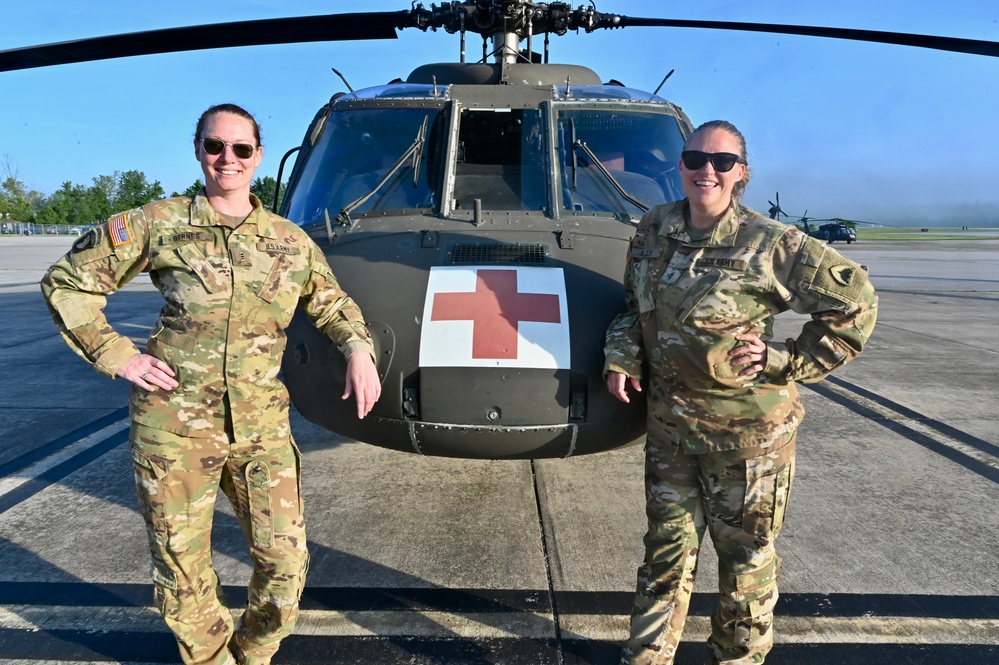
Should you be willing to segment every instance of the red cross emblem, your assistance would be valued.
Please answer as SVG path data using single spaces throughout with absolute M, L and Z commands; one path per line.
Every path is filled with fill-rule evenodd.
M 561 323 L 559 295 L 549 294 L 522 293 L 518 291 L 516 270 L 490 269 L 478 269 L 475 292 L 439 293 L 435 295 L 430 321 L 473 320 L 472 358 L 480 359 L 518 359 L 518 326 L 521 321 L 552 323 Z

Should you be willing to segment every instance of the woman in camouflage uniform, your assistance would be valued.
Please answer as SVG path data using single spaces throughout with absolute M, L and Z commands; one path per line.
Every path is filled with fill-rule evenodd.
M 81 237 L 42 280 L 42 289 L 61 334 L 73 350 L 104 374 L 132 381 L 130 445 L 140 502 L 148 529 L 156 603 L 177 639 L 185 663 L 269 663 L 280 642 L 294 627 L 308 562 L 300 486 L 300 455 L 289 432 L 289 395 L 278 377 L 287 327 L 300 304 L 314 324 L 331 337 L 347 359 L 346 397 L 356 396 L 358 418 L 366 416 L 381 393 L 371 339 L 357 306 L 339 287 L 321 251 L 298 226 L 266 210 L 249 189 L 263 153 L 257 122 L 241 107 L 227 103 L 209 108 L 198 122 L 193 145 L 207 184 L 196 196 L 162 200 L 119 215 Z M 235 627 L 213 567 L 210 539 L 214 506 L 219 488 L 228 496 L 249 546 L 254 568 L 245 610 Z M 105 298 L 145 271 L 166 301 L 144 353 L 110 327 L 103 313 Z
M 605 375 L 609 391 L 622 401 L 629 401 L 628 389 L 639 391 L 644 366 L 648 381 L 648 433 L 646 447 L 646 488 L 648 527 L 630 633 L 620 662 L 631 665 L 671 664 L 686 620 L 701 541 L 707 527 L 719 558 L 720 603 L 713 615 L 709 647 L 711 663 L 762 663 L 773 644 L 772 624 L 780 562 L 773 545 L 783 522 L 794 473 L 796 433 L 804 412 L 794 383 L 818 381 L 862 352 L 876 320 L 877 298 L 863 268 L 795 228 L 770 219 L 737 203 L 749 179 L 744 136 L 727 121 L 711 121 L 699 127 L 686 141 L 679 166 L 686 199 L 655 207 L 643 216 L 633 240 L 625 276 L 627 311 L 612 322 L 607 333 Z M 812 315 L 797 338 L 782 343 L 772 340 L 774 315 L 789 310 Z

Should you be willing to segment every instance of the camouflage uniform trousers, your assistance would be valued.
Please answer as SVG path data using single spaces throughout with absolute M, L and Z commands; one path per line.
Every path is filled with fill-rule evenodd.
M 708 642 L 711 664 L 744 665 L 763 662 L 773 643 L 773 612 L 778 597 L 777 584 L 781 561 L 773 545 L 782 525 L 794 475 L 795 441 L 793 436 L 776 450 L 754 448 L 689 456 L 663 432 L 650 430 L 646 447 L 646 478 L 648 529 L 645 539 L 645 563 L 639 568 L 636 601 L 632 612 L 630 635 L 622 654 L 621 665 L 672 665 L 688 613 L 699 551 L 707 526 L 718 556 L 720 601 L 711 619 L 712 633 Z
M 177 639 L 184 663 L 268 665 L 282 638 L 291 633 L 297 619 L 308 562 L 300 486 L 300 454 L 290 438 L 241 448 L 226 434 L 192 438 L 132 423 L 130 442 L 140 504 L 148 528 L 156 604 Z M 245 611 L 235 628 L 213 564 L 210 538 L 215 504 L 219 487 L 228 496 L 249 546 L 253 569 Z

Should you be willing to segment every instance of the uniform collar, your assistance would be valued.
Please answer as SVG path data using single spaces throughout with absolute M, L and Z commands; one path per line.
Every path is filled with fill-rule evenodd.
M 251 193 L 250 200 L 253 206 L 253 210 L 247 218 L 234 232 L 239 234 L 252 235 L 268 238 L 277 238 L 270 216 L 263 206 L 258 197 Z M 191 205 L 191 226 L 216 226 L 216 212 L 209 202 L 203 187 L 194 198 Z
M 738 203 L 734 202 L 722 217 L 712 228 L 709 234 L 698 240 L 691 240 L 688 230 L 689 202 L 686 198 L 672 206 L 667 212 L 667 216 L 660 228 L 659 234 L 671 237 L 693 246 L 715 246 L 730 247 L 735 245 L 736 238 L 745 218 L 745 210 Z

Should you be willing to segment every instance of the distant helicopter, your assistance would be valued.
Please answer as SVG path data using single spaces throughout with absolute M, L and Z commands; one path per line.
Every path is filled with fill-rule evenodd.
M 795 226 L 810 236 L 822 239 L 828 242 L 834 242 L 838 240 L 845 241 L 849 244 L 857 241 L 856 225 L 863 224 L 874 226 L 888 226 L 887 224 L 870 222 L 862 220 L 854 220 L 837 217 L 831 218 L 819 218 L 807 217 L 807 210 L 795 221 Z M 771 219 L 779 220 L 781 216 L 790 217 L 780 206 L 779 192 L 776 192 L 776 202 L 770 201 L 769 215 Z M 816 228 L 811 222 L 828 222 Z
M 282 18 L 176 28 L 0 51 L 0 71 L 174 51 L 282 43 L 395 38 L 397 28 L 441 29 L 460 36 L 460 62 L 427 64 L 386 85 L 334 94 L 315 116 L 300 146 L 284 156 L 298 153 L 278 212 L 302 225 L 325 252 L 343 286 L 361 305 L 375 340 L 383 394 L 369 417 L 358 421 L 353 406 L 341 400 L 346 365 L 332 343 L 299 317 L 289 330 L 283 370 L 294 404 L 305 417 L 327 429 L 371 444 L 428 455 L 494 459 L 561 457 L 605 451 L 643 440 L 645 403 L 621 404 L 607 393 L 601 374 L 603 335 L 608 322 L 623 306 L 622 272 L 637 219 L 650 207 L 683 197 L 676 160 L 693 126 L 680 107 L 656 94 L 606 82 L 583 65 L 549 63 L 550 35 L 636 26 L 726 29 L 840 38 L 999 56 L 999 42 L 822 27 L 629 17 L 559 2 L 539 3 L 522 0 L 482 0 L 413 6 L 410 10 Z M 483 36 L 482 60 L 465 62 L 466 34 Z M 534 38 L 544 35 L 543 53 L 534 52 Z

